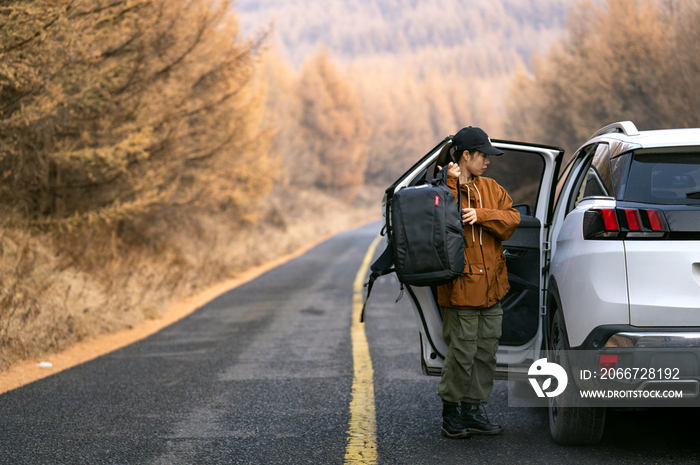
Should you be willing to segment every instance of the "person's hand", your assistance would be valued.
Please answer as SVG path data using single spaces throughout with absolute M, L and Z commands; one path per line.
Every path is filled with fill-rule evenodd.
M 448 176 L 455 177 L 459 177 L 461 173 L 461 171 L 458 164 L 454 163 L 455 162 L 450 162 L 448 165 Z
M 462 211 L 462 219 L 464 224 L 467 224 L 472 225 L 477 221 L 477 217 L 476 210 L 473 208 L 464 208 Z

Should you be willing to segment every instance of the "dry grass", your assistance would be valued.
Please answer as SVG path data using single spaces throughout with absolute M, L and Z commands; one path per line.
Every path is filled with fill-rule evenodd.
M 0 227 L 0 371 L 16 362 L 59 351 L 79 342 L 132 326 L 161 314 L 174 302 L 253 267 L 290 252 L 318 238 L 379 215 L 380 189 L 364 192 L 351 204 L 325 193 L 314 191 L 289 191 L 273 193 L 258 224 L 235 225 L 224 215 L 183 218 L 178 227 L 166 227 L 157 221 L 119 234 L 106 234 L 96 231 L 69 236 L 59 236 Z

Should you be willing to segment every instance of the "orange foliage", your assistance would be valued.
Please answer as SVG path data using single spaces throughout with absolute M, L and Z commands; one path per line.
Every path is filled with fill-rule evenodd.
M 676 127 L 692 127 L 700 125 L 700 97 L 696 90 L 700 84 L 698 57 L 700 53 L 700 35 L 696 26 L 700 20 L 700 7 L 696 2 L 681 0 L 662 2 L 651 0 L 610 0 L 602 5 L 583 3 L 569 20 L 568 39 L 564 44 L 553 49 L 547 57 L 536 61 L 532 77 L 522 71 L 513 84 L 509 108 L 508 136 L 563 146 L 569 151 L 573 150 L 597 129 L 613 121 L 632 120 L 641 129 Z
M 42 0 L 5 2 L 0 10 L 5 22 L 0 30 L 0 176 L 0 203 L 13 208 L 18 216 L 39 225 L 57 225 L 63 228 L 112 223 L 156 214 L 165 218 L 172 209 L 188 205 L 199 208 L 233 208 L 238 217 L 245 220 L 247 200 L 270 189 L 269 179 L 261 181 L 250 164 L 267 156 L 266 139 L 260 129 L 263 108 L 262 89 L 252 89 L 248 83 L 257 51 L 257 43 L 238 40 L 236 19 L 226 2 L 203 0 Z
M 298 86 L 298 92 L 301 108 L 301 136 L 305 143 L 305 149 L 314 154 L 315 166 L 307 166 L 315 172 L 314 185 L 327 189 L 339 188 L 347 191 L 347 196 L 352 198 L 356 189 L 362 184 L 367 163 L 367 149 L 365 144 L 368 131 L 357 95 L 331 61 L 326 49 L 321 49 L 306 62 L 301 71 Z

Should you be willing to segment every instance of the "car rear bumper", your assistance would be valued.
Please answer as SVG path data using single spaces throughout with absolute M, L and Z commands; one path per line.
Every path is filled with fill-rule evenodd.
M 589 335 L 581 346 L 574 348 L 570 351 L 574 377 L 580 389 L 633 390 L 639 391 L 658 390 L 676 390 L 683 391 L 683 403 L 700 401 L 700 327 L 667 328 L 669 327 L 642 328 L 625 325 L 613 325 L 595 328 Z
M 625 331 L 614 333 L 605 343 L 604 348 L 642 348 L 647 349 L 700 348 L 700 332 L 690 332 L 684 331 L 668 332 L 670 331 L 656 332 Z
M 593 329 L 580 346 L 572 347 L 572 350 L 598 350 L 607 348 L 700 348 L 700 326 L 692 327 L 637 327 L 629 325 L 603 325 Z

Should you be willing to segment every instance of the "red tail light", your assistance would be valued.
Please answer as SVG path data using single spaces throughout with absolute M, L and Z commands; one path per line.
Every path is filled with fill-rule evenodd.
M 665 217 L 660 210 L 627 208 L 596 208 L 584 212 L 583 233 L 585 239 L 645 239 L 664 238 L 668 235 L 669 231 Z
M 653 231 L 666 231 L 667 229 L 665 225 L 665 221 L 663 216 L 661 212 L 657 210 L 647 210 L 648 217 L 650 222 L 650 226 Z
M 623 209 L 625 217 L 627 221 L 628 229 L 631 231 L 641 231 L 642 229 L 639 211 L 635 209 Z
M 616 218 L 615 209 L 600 209 L 604 223 L 605 229 L 607 231 L 618 231 L 619 229 L 618 223 Z

